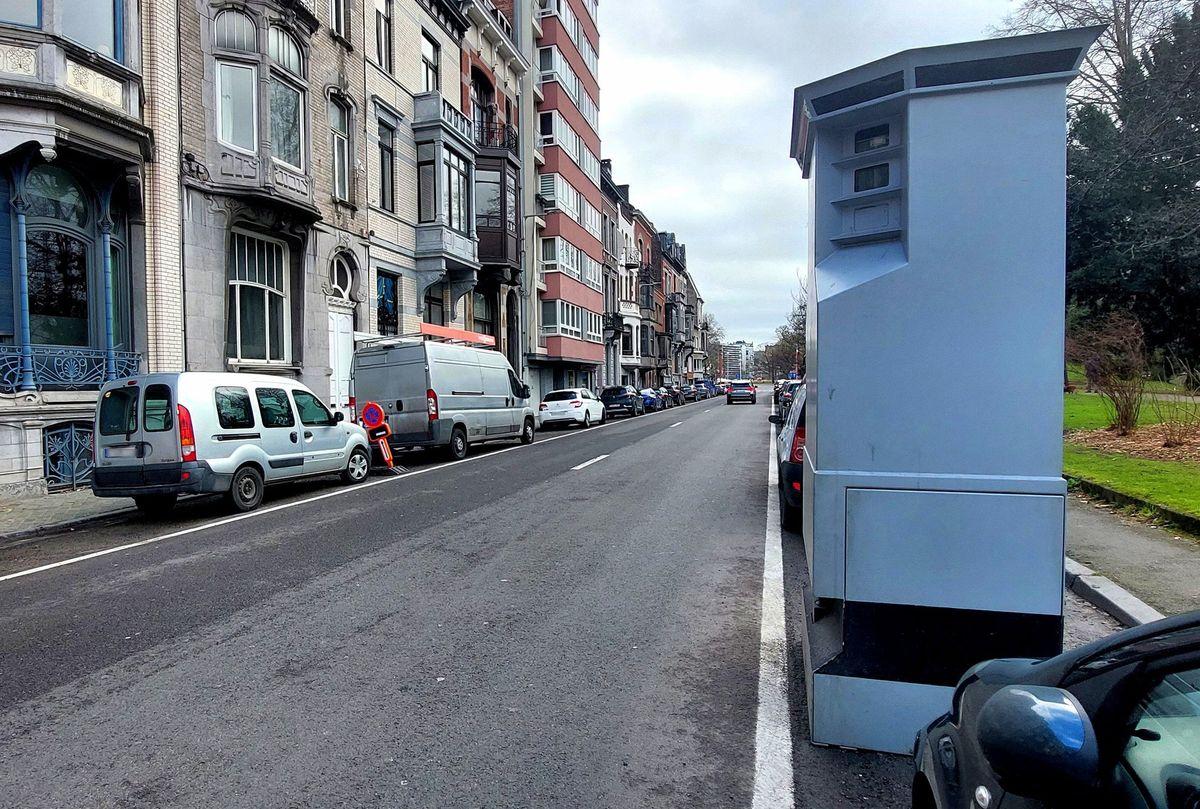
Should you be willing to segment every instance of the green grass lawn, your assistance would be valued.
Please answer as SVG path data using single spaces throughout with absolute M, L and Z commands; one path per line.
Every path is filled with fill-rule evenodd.
M 1067 378 L 1070 383 L 1082 389 L 1087 383 L 1086 376 L 1080 363 L 1067 363 Z M 1157 380 L 1148 380 L 1144 389 L 1148 392 L 1165 393 L 1182 393 L 1183 389 L 1169 382 Z
M 1200 518 L 1200 465 L 1171 461 L 1157 461 L 1104 452 L 1068 443 L 1064 447 L 1064 474 L 1069 477 L 1083 478 L 1114 490 L 1187 515 Z
M 1064 428 L 1070 430 L 1104 429 L 1110 424 L 1110 418 L 1103 399 L 1098 394 L 1075 393 L 1064 395 Z M 1152 424 L 1160 422 L 1150 402 L 1144 400 L 1139 417 L 1139 424 Z

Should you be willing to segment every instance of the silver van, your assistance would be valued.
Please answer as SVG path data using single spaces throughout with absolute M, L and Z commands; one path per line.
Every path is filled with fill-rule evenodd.
M 442 447 L 451 459 L 465 458 L 470 444 L 515 438 L 527 444 L 534 440 L 537 416 L 529 404 L 530 389 L 515 375 L 506 357 L 495 350 L 432 341 L 388 340 L 362 346 L 355 352 L 352 375 L 354 399 L 360 408 L 372 400 L 382 407 L 392 434 L 389 440 L 391 448 Z
M 142 375 L 107 383 L 100 391 L 94 427 L 93 494 L 102 497 L 130 497 L 146 512 L 167 512 L 181 493 L 225 493 L 235 511 L 251 511 L 261 503 L 265 484 L 322 474 L 340 473 L 345 482 L 362 482 L 370 471 L 370 452 L 366 430 L 334 413 L 301 383 L 278 377 L 243 374 L 186 372 Z

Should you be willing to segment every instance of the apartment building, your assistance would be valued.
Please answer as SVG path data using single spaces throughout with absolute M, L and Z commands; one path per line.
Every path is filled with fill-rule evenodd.
M 533 322 L 539 323 L 536 349 L 528 355 L 531 385 L 540 393 L 558 387 L 599 385 L 604 357 L 604 259 L 598 111 L 599 87 L 597 77 L 599 38 L 596 24 L 597 4 L 592 0 L 541 0 L 536 23 L 530 25 L 535 37 L 536 80 L 533 91 L 538 137 L 538 197 L 541 203 L 532 229 L 540 265 Z
M 10 0 L 0 4 L 0 217 L 0 490 L 18 490 L 81 485 L 90 471 L 92 418 L 98 388 L 103 382 L 144 369 L 151 344 L 149 311 L 159 304 L 178 309 L 178 292 L 149 280 L 146 271 L 150 236 L 146 218 L 158 204 L 147 185 L 152 148 L 146 82 L 161 21 L 153 16 L 161 4 L 131 0 Z M 152 35 L 143 49 L 143 27 Z
M 747 378 L 751 375 L 755 352 L 753 344 L 748 342 L 740 340 L 723 346 L 724 375 L 732 379 Z

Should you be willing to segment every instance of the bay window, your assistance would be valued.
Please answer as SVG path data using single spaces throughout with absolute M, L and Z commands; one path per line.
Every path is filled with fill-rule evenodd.
M 437 175 L 436 158 L 437 147 L 431 143 L 418 145 L 418 222 L 423 223 L 435 222 L 437 214 L 437 206 L 436 179 Z
M 32 27 L 40 27 L 40 0 L 0 0 L 0 22 Z
M 304 132 L 304 102 L 303 93 L 292 81 L 302 79 L 304 70 L 303 57 L 299 45 L 293 37 L 278 27 L 272 27 L 269 32 L 268 53 L 274 65 L 270 82 L 270 124 L 272 156 L 278 161 L 298 170 L 303 170 Z
M 219 140 L 229 146 L 243 151 L 252 152 L 257 148 L 256 130 L 257 110 L 257 71 L 253 66 L 230 62 L 217 61 L 217 85 L 219 132 Z
M 234 361 L 286 362 L 290 355 L 290 326 L 288 318 L 288 251 L 282 243 L 237 231 L 231 232 L 227 262 L 228 293 L 227 304 L 227 356 Z
M 444 153 L 443 187 L 441 197 L 441 206 L 444 225 L 465 235 L 470 232 L 469 217 L 470 210 L 469 195 L 471 186 L 470 181 L 470 167 L 466 160 L 456 153 L 447 149 Z
M 123 61 L 122 35 L 123 0 L 57 0 L 61 11 L 62 31 L 63 36 L 93 51 L 116 61 Z

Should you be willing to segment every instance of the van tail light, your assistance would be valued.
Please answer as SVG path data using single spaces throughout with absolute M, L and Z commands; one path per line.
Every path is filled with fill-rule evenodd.
M 350 396 L 348 399 L 348 403 L 347 407 L 350 413 L 350 419 L 352 423 L 358 423 L 358 415 L 356 397 Z
M 806 436 L 806 428 L 802 426 L 797 426 L 794 434 L 791 451 L 791 462 L 796 463 L 802 462 Z
M 431 422 L 436 421 L 439 417 L 439 410 L 438 397 L 436 393 L 432 388 L 427 391 L 427 405 L 429 421 Z
M 177 407 L 179 430 L 179 436 L 181 455 L 184 462 L 196 461 L 197 458 L 193 425 L 189 410 L 180 403 Z

